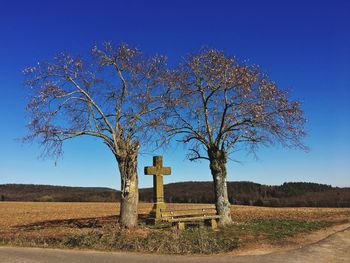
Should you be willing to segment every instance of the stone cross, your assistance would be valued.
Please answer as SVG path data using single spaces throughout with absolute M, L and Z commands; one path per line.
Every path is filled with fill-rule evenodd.
M 153 191 L 154 189 L 153 198 L 154 203 L 151 214 L 154 218 L 152 218 L 156 221 L 160 219 L 161 215 L 160 216 L 160 211 L 161 209 L 165 209 L 164 197 L 163 176 L 166 175 L 170 175 L 171 173 L 171 168 L 169 167 L 163 167 L 163 157 L 161 156 L 154 156 L 153 159 L 153 166 L 149 166 L 144 168 L 144 173 L 147 175 L 153 175 Z

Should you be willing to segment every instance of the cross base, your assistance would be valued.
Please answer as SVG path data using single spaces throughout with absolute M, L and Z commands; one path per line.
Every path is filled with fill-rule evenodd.
M 165 209 L 166 207 L 165 203 L 163 202 L 157 202 L 155 203 L 154 203 L 148 219 L 146 220 L 149 222 L 155 224 L 160 222 L 161 220 L 161 209 Z

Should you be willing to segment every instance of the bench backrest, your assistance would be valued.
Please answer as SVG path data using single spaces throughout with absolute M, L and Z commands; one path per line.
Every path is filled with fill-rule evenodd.
M 167 209 L 161 209 L 161 217 L 165 219 L 166 218 L 171 218 L 190 217 L 198 217 L 202 216 L 204 217 L 217 214 L 217 212 L 215 208 L 209 207 L 210 208 L 206 208 L 186 209 L 177 210 Z

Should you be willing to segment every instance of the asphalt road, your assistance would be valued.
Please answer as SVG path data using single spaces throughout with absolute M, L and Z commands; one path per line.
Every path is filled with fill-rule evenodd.
M 273 253 L 264 255 L 244 256 L 230 256 L 226 255 L 208 256 L 186 256 L 158 255 L 130 253 L 116 253 L 85 251 L 31 248 L 22 248 L 0 247 L 0 263 L 41 263 L 45 262 L 54 263 L 66 263 L 70 262 L 77 263 L 109 263 L 113 262 L 124 263 L 169 263 L 173 262 L 178 263 L 182 262 L 201 263 L 211 263 L 209 262 L 222 263 L 230 262 L 237 263 L 246 263 L 250 262 L 259 263 L 289 262 L 302 263 L 310 263 L 314 262 L 321 263 L 327 263 L 350 262 L 350 227 L 314 244 L 298 249 L 289 251 Z

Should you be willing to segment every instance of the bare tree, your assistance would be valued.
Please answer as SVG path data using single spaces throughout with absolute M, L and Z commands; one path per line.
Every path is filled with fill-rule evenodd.
M 287 92 L 279 89 L 273 81 L 269 80 L 268 76 L 260 72 L 259 67 L 246 65 L 237 63 L 236 59 L 228 56 L 215 49 L 206 49 L 187 58 L 183 64 L 172 71 L 166 77 L 170 87 L 170 91 L 167 96 L 169 110 L 172 116 L 169 120 L 167 130 L 171 136 L 180 136 L 182 142 L 188 144 L 190 150 L 188 157 L 191 161 L 202 159 L 209 160 L 211 173 L 214 179 L 216 208 L 222 217 L 220 224 L 224 225 L 231 222 L 230 207 L 227 190 L 226 179 L 227 175 L 226 166 L 228 155 L 238 148 L 247 147 L 254 152 L 260 144 L 267 145 L 278 142 L 285 146 L 305 148 L 300 140 L 305 136 L 304 127 L 305 120 L 299 102 L 289 100 Z
M 31 120 L 28 126 L 30 132 L 24 141 L 37 140 L 44 148 L 43 156 L 58 156 L 62 154 L 62 145 L 64 141 L 81 136 L 90 136 L 98 138 L 105 144 L 115 157 L 118 164 L 121 181 L 121 201 L 120 222 L 122 226 L 130 228 L 137 225 L 138 186 L 137 159 L 140 145 L 146 145 L 158 136 L 157 127 L 162 119 L 161 103 L 162 89 L 159 85 L 159 77 L 165 69 L 165 58 L 162 56 L 146 57 L 137 49 L 124 44 L 117 46 L 106 42 L 102 47 L 94 46 L 91 51 L 91 55 L 85 59 L 65 54 L 60 54 L 54 58 L 52 62 L 41 62 L 37 65 L 26 69 L 26 83 L 31 89 L 31 100 L 27 107 Z

